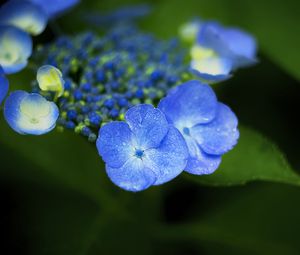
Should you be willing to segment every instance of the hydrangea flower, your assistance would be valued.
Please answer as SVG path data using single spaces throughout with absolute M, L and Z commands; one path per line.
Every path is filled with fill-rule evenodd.
M 20 134 L 41 135 L 50 132 L 55 126 L 59 115 L 59 111 L 56 105 L 52 102 L 47 101 L 46 99 L 39 94 L 33 93 L 28 93 L 24 91 L 13 91 L 9 96 L 5 102 L 4 109 L 4 116 L 7 122 L 12 129 Z
M 186 165 L 188 153 L 186 145 L 182 136 L 177 129 L 169 125 L 164 115 L 160 110 L 153 107 L 152 105 L 143 104 L 132 107 L 128 110 L 125 116 L 126 122 L 121 121 L 119 122 L 115 121 L 105 125 L 100 129 L 97 147 L 99 152 L 106 164 L 106 170 L 109 177 L 115 184 L 124 189 L 130 191 L 141 191 L 153 185 L 158 185 L 169 181 L 174 178 L 182 172 Z
M 1 66 L 0 67 L 0 106 L 3 100 L 6 96 L 8 92 L 9 87 L 9 83 L 7 79 L 4 74 L 4 72 Z
M 47 16 L 41 7 L 32 3 L 25 1 L 15 0 L 11 0 L 13 1 L 9 1 L 0 8 L 0 24 L 7 25 L 15 26 L 33 35 L 37 35 L 43 32 L 47 24 Z
M 194 45 L 190 49 L 191 64 L 190 64 L 191 72 L 203 82 L 212 83 L 223 81 L 231 77 L 231 73 L 238 68 L 251 65 L 257 62 L 256 57 L 256 40 L 249 34 L 236 28 L 227 28 L 214 21 L 203 22 L 198 19 L 194 19 L 180 27 L 179 33 L 182 40 Z
M 214 91 L 207 85 L 195 80 L 185 83 L 171 90 L 169 94 L 159 102 L 158 108 L 166 115 L 168 122 L 175 126 L 181 133 L 185 139 L 189 150 L 189 156 L 187 165 L 185 171 L 194 174 L 200 175 L 205 174 L 209 174 L 215 171 L 220 164 L 222 155 L 232 149 L 237 142 L 239 136 L 239 132 L 237 128 L 238 121 L 235 115 L 228 106 L 218 102 Z
M 49 1 L 41 0 L 28 0 L 31 2 L 42 7 L 46 14 L 51 18 L 57 16 L 66 11 L 72 7 L 80 2 L 80 0 L 53 0 Z
M 40 67 L 37 72 L 37 79 L 39 87 L 42 91 L 49 91 L 54 92 L 56 93 L 58 97 L 62 95 L 64 91 L 64 83 L 65 83 L 63 79 L 62 74 L 59 69 L 58 69 L 53 66 L 47 65 L 43 65 L 45 66 Z
M 222 26 L 216 22 L 206 22 L 202 27 L 198 35 L 197 42 L 200 46 L 214 50 L 218 56 L 224 57 L 230 59 L 233 65 L 233 69 L 244 67 L 257 63 L 256 56 L 256 42 L 254 38 L 249 34 L 237 28 L 227 28 Z
M 27 60 L 31 54 L 32 50 L 32 40 L 30 36 L 25 32 L 16 27 L 5 25 L 0 25 L 0 64 L 6 74 L 16 73 L 22 69 L 27 65 Z

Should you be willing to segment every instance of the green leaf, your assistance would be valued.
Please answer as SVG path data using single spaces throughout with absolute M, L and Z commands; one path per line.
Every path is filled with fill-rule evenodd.
M 223 156 L 223 159 L 221 164 L 214 174 L 205 176 L 194 176 L 186 174 L 186 177 L 192 180 L 203 184 L 214 185 L 232 185 L 243 184 L 248 182 L 257 180 L 278 182 L 296 185 L 300 185 L 300 176 L 293 171 L 277 147 L 267 139 L 253 130 L 240 126 L 240 138 L 236 147 L 231 151 Z
M 136 204 L 134 205 L 135 209 L 129 218 L 126 214 L 125 209 L 119 211 L 111 212 L 107 205 L 98 205 L 92 200 L 76 191 L 51 185 L 52 186 L 41 183 L 33 185 L 24 181 L 18 185 L 18 197 L 22 197 L 18 201 L 18 211 L 14 215 L 14 221 L 19 223 L 16 228 L 9 229 L 15 236 L 18 235 L 21 240 L 26 243 L 25 254 L 38 255 L 61 255 L 70 254 L 74 255 L 103 254 L 107 254 L 118 255 L 122 253 L 127 254 L 153 254 L 149 237 L 145 229 L 151 221 L 147 217 L 147 210 L 143 217 L 139 216 L 140 210 Z M 143 198 L 145 204 L 147 200 L 147 195 L 143 194 Z M 135 220 L 141 217 L 141 223 Z M 118 202 L 111 200 L 111 204 Z
M 95 145 L 87 142 L 83 137 L 77 136 L 71 132 L 58 133 L 54 131 L 44 136 L 27 136 L 19 135 L 9 128 L 2 116 L 0 118 L 0 133 L 5 134 L 5 139 L 1 139 L 0 143 L 3 150 L 10 150 L 17 156 L 21 157 L 24 161 L 37 167 L 33 168 L 26 167 L 15 170 L 12 172 L 6 171 L 3 167 L 0 172 L 6 175 L 14 175 L 13 178 L 38 179 L 58 184 L 64 187 L 68 187 L 83 194 L 100 203 L 104 204 L 111 200 L 114 192 L 115 188 L 108 179 L 105 173 L 103 163 L 97 152 Z M 116 203 L 115 210 L 118 207 Z
M 298 203 L 300 193 L 298 187 L 294 187 L 285 185 L 266 184 L 252 185 L 240 189 L 232 188 L 230 196 L 226 196 L 215 205 L 215 199 L 211 198 L 210 204 L 214 204 L 213 210 L 206 210 L 204 215 L 199 212 L 201 217 L 197 216 L 197 212 L 194 212 L 195 218 L 184 221 L 186 222 L 170 225 L 161 225 L 156 231 L 158 239 L 165 243 L 186 245 L 190 247 L 194 247 L 202 254 L 274 254 L 278 255 L 282 254 L 295 255 L 299 254 L 299 244 L 298 231 L 299 225 L 297 220 L 300 210 Z M 220 190 L 221 194 L 227 192 Z M 200 211 L 203 206 L 199 205 Z

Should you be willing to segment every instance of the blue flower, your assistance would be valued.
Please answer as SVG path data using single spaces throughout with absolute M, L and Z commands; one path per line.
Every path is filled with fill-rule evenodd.
M 50 18 L 61 14 L 80 2 L 80 0 L 53 0 L 49 1 L 41 0 L 29 0 L 29 1 L 38 5 L 42 7 L 45 12 Z
M 7 79 L 4 74 L 4 72 L 1 66 L 0 67 L 0 106 L 3 100 L 6 96 L 8 92 L 9 87 L 9 83 Z
M 186 166 L 188 153 L 186 145 L 182 136 L 177 129 L 169 125 L 163 113 L 159 110 L 150 105 L 142 104 L 133 107 L 128 110 L 125 117 L 126 122 L 113 121 L 103 126 L 100 130 L 97 142 L 97 147 L 99 152 L 106 164 L 106 170 L 109 177 L 116 185 L 126 190 L 133 191 L 141 191 L 153 185 L 158 185 L 169 181 L 181 173 Z
M 4 108 L 4 115 L 7 122 L 13 130 L 21 134 L 41 135 L 50 132 L 55 126 L 59 115 L 59 111 L 57 106 L 52 102 L 47 101 L 45 98 L 38 94 L 34 93 L 31 94 L 24 91 L 15 91 L 10 94 L 5 103 Z
M 256 54 L 256 42 L 254 38 L 249 34 L 239 29 L 230 27 L 230 28 L 223 27 L 219 23 L 215 22 L 208 22 L 203 24 L 200 31 L 198 35 L 197 42 L 200 46 L 211 49 L 219 56 L 230 59 L 232 61 L 233 69 L 244 67 L 257 63 Z
M 185 83 L 171 90 L 167 96 L 161 100 L 158 107 L 166 116 L 169 123 L 175 126 L 181 133 L 185 139 L 189 150 L 189 158 L 185 170 L 190 173 L 200 175 L 205 174 L 209 174 L 215 171 L 220 164 L 222 155 L 232 149 L 237 142 L 239 136 L 239 132 L 237 128 L 238 121 L 235 115 L 228 106 L 218 102 L 215 93 L 209 86 L 198 81 L 193 80 Z
M 11 25 L 19 28 L 33 35 L 37 35 L 44 31 L 47 24 L 47 19 L 48 19 L 46 14 L 41 7 L 32 3 L 26 1 L 12 0 L 3 5 L 0 10 L 0 24 L 5 25 Z
M 25 32 L 15 27 L 11 26 L 4 25 L 0 25 L 0 64 L 6 74 L 16 73 L 22 69 L 27 65 L 27 60 L 32 52 L 32 40 L 30 36 Z

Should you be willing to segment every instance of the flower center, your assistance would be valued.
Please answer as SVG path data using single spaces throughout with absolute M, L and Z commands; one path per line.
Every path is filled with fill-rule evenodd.
M 190 134 L 190 129 L 186 127 L 185 128 L 184 126 L 183 131 L 184 134 L 189 136 Z
M 135 154 L 135 156 L 141 159 L 143 157 L 144 153 L 144 151 L 139 149 L 136 149 Z

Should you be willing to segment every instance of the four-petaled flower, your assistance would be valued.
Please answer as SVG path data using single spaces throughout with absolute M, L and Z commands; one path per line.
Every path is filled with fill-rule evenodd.
M 105 125 L 100 129 L 97 147 L 99 152 L 106 164 L 106 170 L 108 175 L 113 182 L 120 187 L 126 190 L 133 191 L 140 191 L 145 189 L 152 185 L 158 185 L 169 181 L 181 173 L 186 165 L 188 154 L 187 148 L 184 140 L 179 131 L 168 123 L 164 115 L 160 110 L 153 107 L 152 105 L 143 104 L 132 107 L 128 110 L 125 117 L 126 122 L 120 122 L 116 121 Z
M 193 73 L 203 81 L 211 83 L 222 81 L 231 77 L 231 72 L 239 68 L 248 66 L 256 63 L 256 41 L 251 35 L 244 31 L 237 28 L 230 27 L 228 28 L 223 26 L 217 22 L 202 22 L 198 21 L 188 23 L 184 31 L 191 33 L 192 43 L 194 43 L 190 50 L 191 61 L 190 66 L 192 74 Z M 185 39 L 185 34 L 181 31 L 180 35 L 184 41 Z
M 237 128 L 238 121 L 235 115 L 228 106 L 218 102 L 214 92 L 209 86 L 198 81 L 194 80 L 185 83 L 173 89 L 165 98 L 161 100 L 158 107 L 166 116 L 168 121 L 178 129 L 184 137 L 189 150 L 189 158 L 185 170 L 190 173 L 200 175 L 205 174 L 209 174 L 215 171 L 221 162 L 221 156 L 234 147 L 239 137 L 239 132 Z
M 257 48 L 256 44 L 256 40 L 251 35 L 244 31 L 240 29 L 231 27 L 227 28 L 222 26 L 216 22 L 208 22 L 203 24 L 201 29 L 198 35 L 197 42 L 199 45 L 214 50 L 217 55 L 231 60 L 234 69 L 251 65 L 257 63 L 256 54 Z

